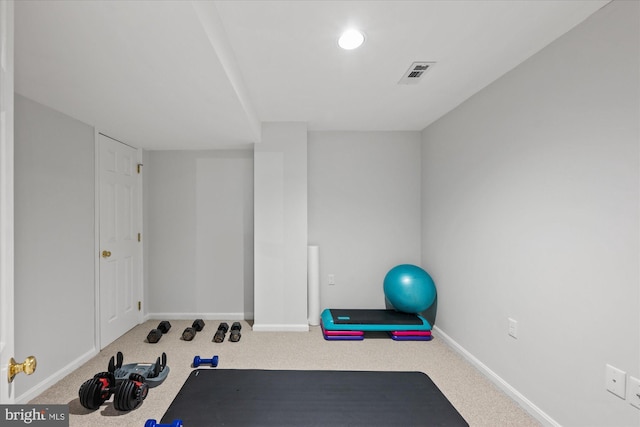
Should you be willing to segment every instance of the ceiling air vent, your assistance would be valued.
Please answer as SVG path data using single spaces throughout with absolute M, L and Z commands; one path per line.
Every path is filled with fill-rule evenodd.
M 404 74 L 398 83 L 399 84 L 417 84 L 428 70 L 430 70 L 435 64 L 435 62 L 414 62 Z

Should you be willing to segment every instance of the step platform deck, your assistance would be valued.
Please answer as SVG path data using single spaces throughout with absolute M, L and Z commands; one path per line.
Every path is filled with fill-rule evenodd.
M 325 309 L 321 315 L 321 326 L 325 340 L 363 340 L 366 336 L 376 332 L 386 332 L 388 336 L 397 341 L 428 341 L 432 339 L 431 326 L 428 321 L 419 315 L 399 312 L 394 310 L 380 309 Z

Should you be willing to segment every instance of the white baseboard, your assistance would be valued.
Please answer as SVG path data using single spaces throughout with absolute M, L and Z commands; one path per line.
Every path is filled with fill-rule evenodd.
M 94 348 L 88 352 L 79 357 L 61 369 L 21 395 L 16 397 L 15 402 L 17 404 L 25 404 L 42 393 L 56 383 L 83 365 L 93 357 L 98 354 L 98 350 Z
M 204 320 L 244 320 L 248 318 L 248 315 L 253 313 L 149 313 L 145 316 L 145 320 L 190 320 L 200 318 Z
M 264 332 L 309 332 L 309 325 L 305 323 L 306 324 L 254 324 L 252 328 L 253 331 Z
M 561 427 L 561 425 L 553 419 L 498 375 L 480 361 L 438 327 L 434 325 L 433 329 L 437 336 L 442 339 L 457 352 L 460 354 L 485 376 L 495 384 L 510 397 L 514 400 L 533 417 L 546 426 Z

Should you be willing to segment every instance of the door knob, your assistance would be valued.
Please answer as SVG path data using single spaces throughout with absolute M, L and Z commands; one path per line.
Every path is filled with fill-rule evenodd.
M 11 383 L 16 375 L 21 372 L 23 372 L 27 375 L 31 375 L 35 372 L 37 364 L 36 358 L 33 356 L 28 356 L 23 363 L 17 363 L 13 357 L 9 360 L 8 378 L 8 382 Z
M 102 252 L 102 256 L 103 258 L 107 258 L 111 256 L 111 252 L 106 250 L 103 250 Z

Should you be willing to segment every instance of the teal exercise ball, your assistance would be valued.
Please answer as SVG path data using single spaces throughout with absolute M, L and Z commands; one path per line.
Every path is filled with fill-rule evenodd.
M 424 270 L 417 266 L 409 264 L 403 264 L 392 268 L 385 276 L 383 287 L 385 296 L 391 305 L 398 311 L 417 314 L 429 308 L 433 303 L 436 297 L 436 288 L 433 280 L 429 274 Z

